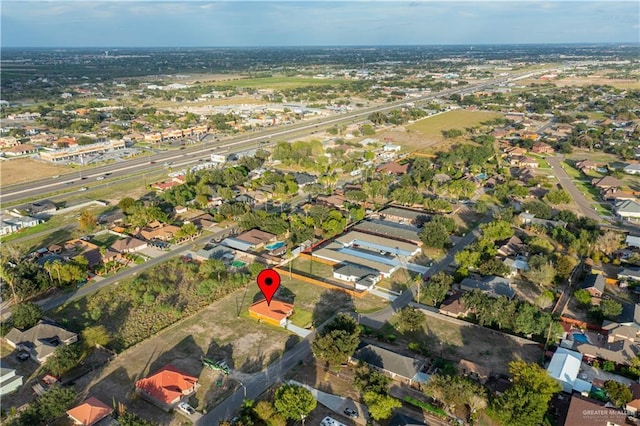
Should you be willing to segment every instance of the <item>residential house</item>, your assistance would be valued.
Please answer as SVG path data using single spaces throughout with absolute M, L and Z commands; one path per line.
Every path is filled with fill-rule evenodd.
M 414 210 L 391 206 L 384 209 L 379 212 L 380 219 L 387 221 L 392 221 L 401 224 L 407 224 L 414 225 L 419 227 L 424 223 L 429 220 L 429 215 L 422 211 Z
M 622 220 L 626 220 L 630 222 L 636 223 L 640 223 L 640 203 L 634 200 L 626 200 L 624 201 L 618 202 L 615 206 L 616 215 Z
M 33 227 L 40 223 L 39 219 L 28 216 L 8 216 L 2 215 L 0 218 L 0 235 L 7 235 L 20 230 L 24 228 Z
M 123 239 L 118 240 L 113 243 L 110 248 L 114 251 L 121 253 L 129 253 L 139 251 L 148 247 L 147 242 L 134 237 L 128 237 Z
M 586 277 L 583 283 L 581 288 L 587 290 L 591 296 L 599 298 L 603 295 L 605 288 L 605 283 L 606 281 L 604 276 L 600 274 L 591 274 Z
M 529 271 L 529 266 L 527 261 L 525 257 L 520 257 L 512 258 L 504 258 L 503 263 L 508 269 L 509 267 L 509 272 L 508 277 L 514 277 L 521 273 Z
M 348 263 L 343 263 L 336 266 L 333 272 L 333 277 L 339 280 L 354 283 L 356 290 L 367 290 L 371 288 L 381 280 L 380 272 L 364 266 Z
M 620 181 L 612 176 L 604 176 L 606 177 L 592 179 L 591 184 L 596 188 L 602 191 L 608 190 L 612 188 L 619 188 L 621 185 Z
M 516 167 L 531 169 L 534 169 L 539 167 L 538 161 L 530 157 L 522 156 L 510 156 L 510 165 Z
M 628 235 L 625 240 L 625 245 L 626 243 L 627 247 L 634 248 L 640 248 L 640 236 L 636 236 Z
M 567 223 L 563 221 L 556 221 L 536 218 L 535 215 L 527 212 L 523 212 L 518 215 L 518 220 L 521 225 L 536 225 L 553 228 L 566 227 Z
M 87 241 L 79 239 L 73 239 L 64 243 L 65 253 L 69 253 L 69 257 L 80 255 L 86 259 L 90 268 L 100 265 L 102 261 L 102 257 L 99 246 Z
M 298 172 L 294 173 L 294 179 L 296 183 L 297 183 L 299 187 L 303 187 L 307 185 L 315 183 L 317 181 L 317 177 L 313 175 L 307 173 L 301 172 Z
M 20 144 L 11 147 L 7 149 L 3 150 L 4 154 L 8 156 L 17 156 L 30 154 L 35 153 L 39 150 L 30 144 Z
M 17 390 L 23 383 L 23 376 L 16 375 L 16 370 L 7 366 L 0 364 L 0 396 L 7 395 Z
M 410 384 L 415 381 L 420 382 L 426 381 L 428 377 L 421 373 L 423 362 L 415 358 L 402 355 L 372 344 L 368 344 L 355 351 L 350 360 L 354 363 L 361 361 L 376 369 L 389 375 L 392 379 L 402 381 Z
M 568 411 L 564 422 L 564 426 L 622 426 L 627 424 L 625 413 L 612 407 L 606 407 L 604 403 L 574 393 L 571 397 Z
M 596 170 L 598 167 L 597 163 L 593 161 L 586 159 L 582 160 L 575 163 L 575 167 L 583 173 L 585 173 L 588 171 Z
M 636 325 L 629 326 L 607 321 L 603 327 L 603 331 L 608 334 L 605 342 L 575 342 L 573 348 L 584 355 L 588 359 L 594 360 L 601 359 L 608 360 L 620 365 L 630 365 L 633 359 L 640 354 L 640 348 L 637 343 L 639 329 Z
M 152 403 L 165 411 L 169 411 L 177 405 L 183 398 L 191 395 L 196 392 L 198 385 L 198 378 L 182 372 L 169 363 L 153 374 L 145 378 L 138 380 L 135 384 L 136 392 Z
M 420 229 L 417 226 L 405 224 L 401 224 L 390 221 L 373 219 L 360 222 L 352 227 L 352 229 L 377 236 L 401 240 L 421 246 L 423 243 L 419 236 Z
M 83 403 L 66 411 L 67 414 L 76 425 L 85 426 L 92 426 L 97 424 L 103 420 L 105 420 L 105 425 L 112 422 L 107 418 L 113 413 L 113 408 L 94 397 L 91 397 L 86 399 Z
M 288 318 L 294 313 L 294 306 L 291 304 L 276 300 L 272 300 L 269 304 L 264 298 L 263 300 L 256 302 L 249 306 L 249 316 L 258 320 L 258 321 L 281 327 L 285 327 L 288 322 Z
M 633 175 L 640 174 L 640 164 L 638 163 L 634 164 L 630 164 L 624 167 L 623 170 L 624 173 L 631 174 Z
M 318 195 L 316 198 L 316 202 L 341 209 L 344 205 L 347 199 L 343 195 L 337 194 L 332 194 L 330 195 Z
M 195 253 L 195 258 L 202 261 L 215 259 L 216 260 L 229 261 L 233 260 L 234 256 L 234 252 L 231 248 L 220 245 L 212 245 L 214 246 L 202 248 Z
M 511 157 L 516 156 L 523 156 L 527 153 L 527 149 L 517 146 L 514 147 L 506 148 L 505 152 L 507 155 Z
M 521 239 L 515 235 L 506 241 L 501 244 L 497 251 L 498 254 L 505 257 L 521 255 L 526 255 L 528 251 L 527 245 L 523 243 Z
M 408 171 L 409 165 L 408 163 L 401 165 L 397 162 L 390 162 L 383 164 L 376 167 L 376 172 L 381 173 L 397 175 L 405 175 Z
M 602 194 L 603 199 L 614 204 L 614 205 L 618 204 L 623 201 L 636 201 L 637 199 L 633 192 L 627 191 L 622 191 L 615 188 L 608 189 L 610 190 L 605 190 Z
M 492 297 L 504 296 L 511 300 L 515 295 L 515 291 L 512 287 L 511 282 L 507 279 L 500 277 L 492 276 L 488 276 L 481 279 L 465 278 L 460 284 L 460 289 L 466 291 L 479 290 Z
M 632 394 L 632 400 L 626 404 L 626 409 L 627 413 L 634 416 L 638 416 L 640 412 L 640 383 L 634 383 L 629 384 L 629 388 Z
M 623 281 L 627 281 L 640 282 L 640 268 L 624 268 L 624 269 L 619 272 L 618 272 L 617 276 L 618 280 Z
M 16 349 L 27 352 L 33 360 L 39 363 L 44 363 L 48 357 L 52 355 L 56 348 L 61 345 L 68 345 L 77 342 L 78 335 L 54 324 L 42 321 L 25 331 L 21 331 L 13 327 L 5 337 L 5 339 L 10 346 Z
M 223 241 L 224 244 L 230 247 L 245 251 L 249 249 L 258 250 L 262 248 L 267 244 L 275 241 L 277 235 L 256 229 L 251 229 L 232 238 L 228 238 Z M 232 243 L 237 243 L 239 243 L 234 245 Z
M 446 315 L 456 318 L 463 317 L 468 313 L 469 309 L 465 307 L 463 302 L 462 297 L 464 293 L 460 292 L 456 292 L 450 296 L 446 297 L 440 305 L 439 310 L 440 313 Z
M 139 231 L 138 235 L 148 241 L 155 240 L 167 241 L 172 240 L 175 236 L 180 230 L 179 226 L 164 224 L 157 221 L 153 221 Z
M 582 354 L 562 347 L 559 347 L 554 354 L 547 369 L 548 374 L 562 385 L 562 390 L 570 394 L 574 391 L 579 392 L 590 391 L 592 384 L 577 377 L 580 371 L 582 360 Z
M 543 142 L 535 142 L 532 147 L 531 151 L 534 153 L 541 154 L 553 154 L 554 150 L 552 146 Z
M 54 213 L 58 208 L 56 204 L 49 200 L 42 200 L 40 201 L 34 202 L 28 205 L 25 209 L 28 213 L 32 215 L 47 214 Z

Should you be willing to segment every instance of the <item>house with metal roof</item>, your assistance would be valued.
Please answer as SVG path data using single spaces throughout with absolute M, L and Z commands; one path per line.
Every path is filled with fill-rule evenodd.
M 415 226 L 407 224 L 400 224 L 391 221 L 372 219 L 361 222 L 355 225 L 352 229 L 377 236 L 395 239 L 409 242 L 421 246 L 422 242 L 419 236 L 420 229 Z
M 481 279 L 465 278 L 460 284 L 460 289 L 466 291 L 479 290 L 487 294 L 492 297 L 504 296 L 511 300 L 515 295 L 515 290 L 511 287 L 511 282 L 507 279 L 495 276 L 488 276 Z
M 23 383 L 23 376 L 16 375 L 16 370 L 0 363 L 0 397 L 11 393 L 18 389 Z
M 624 200 L 619 202 L 615 206 L 615 210 L 616 214 L 621 220 L 625 220 L 636 223 L 640 223 L 640 205 L 637 201 L 631 200 Z
M 410 384 L 415 381 L 420 382 L 425 382 L 429 379 L 426 374 L 421 372 L 424 362 L 415 358 L 402 355 L 372 344 L 368 344 L 356 350 L 351 358 L 351 362 L 363 361 L 372 367 L 389 375 L 392 379 L 406 382 Z
M 339 280 L 354 283 L 357 290 L 367 290 L 372 287 L 380 281 L 381 275 L 379 271 L 356 264 L 346 263 L 342 263 L 335 268 L 333 272 L 333 277 Z
M 561 347 L 559 347 L 554 354 L 547 369 L 548 374 L 561 384 L 563 392 L 571 393 L 575 391 L 579 392 L 590 391 L 592 386 L 589 382 L 583 380 L 578 377 L 582 361 L 582 354 L 578 352 Z

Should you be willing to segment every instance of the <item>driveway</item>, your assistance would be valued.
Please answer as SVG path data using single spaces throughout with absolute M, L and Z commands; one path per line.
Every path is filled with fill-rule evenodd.
M 567 173 L 563 167 L 562 162 L 564 158 L 559 156 L 550 156 L 545 158 L 550 165 L 552 172 L 557 179 L 564 190 L 568 192 L 573 200 L 575 201 L 583 215 L 601 223 L 602 219 L 579 189 L 575 185 L 571 177 Z
M 366 420 L 368 417 L 368 413 L 366 405 L 358 403 L 348 398 L 342 397 L 321 391 L 308 385 L 293 380 L 289 380 L 289 384 L 295 384 L 303 387 L 309 390 L 318 402 L 340 415 L 344 416 L 344 410 L 347 408 L 351 408 L 358 412 L 358 417 L 352 420 L 358 424 L 366 424 Z

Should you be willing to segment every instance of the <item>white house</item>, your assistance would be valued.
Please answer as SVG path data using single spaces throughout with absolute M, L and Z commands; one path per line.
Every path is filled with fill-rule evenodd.
M 625 200 L 616 204 L 615 208 L 617 216 L 624 220 L 632 222 L 640 222 L 640 204 L 636 201 L 629 200 Z
M 636 174 L 640 174 L 640 164 L 629 164 L 623 168 L 623 172 L 629 174 L 635 175 Z
M 16 374 L 16 370 L 4 365 L 0 365 L 0 396 L 6 395 L 18 389 L 23 383 L 23 377 Z
M 559 382 L 562 387 L 563 391 L 571 394 L 573 391 L 582 392 L 591 390 L 592 384 L 578 377 L 582 361 L 582 355 L 581 353 L 560 347 L 556 351 L 547 369 L 548 374 L 553 378 Z
M 355 283 L 355 288 L 358 290 L 366 290 L 372 287 L 381 280 L 381 275 L 379 271 L 363 266 L 355 264 L 345 263 L 335 269 L 333 273 L 333 277 L 339 280 Z

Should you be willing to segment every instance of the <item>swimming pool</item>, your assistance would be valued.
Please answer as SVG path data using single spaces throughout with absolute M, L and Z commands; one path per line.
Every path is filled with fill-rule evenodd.
M 278 241 L 271 244 L 265 246 L 266 249 L 270 251 L 272 251 L 282 247 L 286 244 L 284 243 L 286 242 Z
M 243 267 L 246 266 L 246 263 L 238 260 L 234 260 L 230 265 L 235 268 L 239 268 L 238 269 Z
M 586 335 L 582 333 L 573 333 L 572 335 L 574 340 L 581 343 L 589 343 L 589 341 Z

